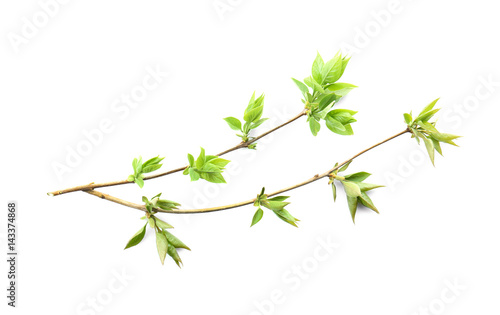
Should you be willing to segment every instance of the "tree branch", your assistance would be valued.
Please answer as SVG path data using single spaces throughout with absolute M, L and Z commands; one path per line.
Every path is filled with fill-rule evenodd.
M 47 195 L 52 196 L 56 196 L 72 192 L 79 191 L 88 191 L 97 188 L 114 186 L 134 183 L 133 181 L 123 180 L 118 180 L 120 181 L 115 181 L 103 183 L 92 183 L 85 185 L 77 186 L 70 188 L 55 191 L 47 193 Z M 304 110 L 291 119 L 280 125 L 260 135 L 245 142 L 242 142 L 237 145 L 230 148 L 218 154 L 217 156 L 221 156 L 233 151 L 244 148 L 275 131 L 287 125 L 305 115 L 306 115 L 306 111 Z M 157 174 L 146 176 L 143 179 L 144 181 L 164 176 L 183 171 L 188 165 L 181 167 L 177 168 Z
M 339 169 L 346 164 L 363 154 L 381 145 L 410 131 L 408 128 L 403 131 L 396 134 L 382 141 L 377 143 L 353 156 L 349 159 L 339 164 L 333 168 L 321 174 L 317 174 L 311 178 L 307 180 L 286 188 L 267 194 L 268 197 L 279 195 L 285 192 L 298 188 L 316 181 L 322 178 L 327 177 L 333 172 Z M 170 210 L 154 209 L 158 212 L 178 214 L 191 214 L 212 212 L 226 210 L 235 208 L 251 204 L 253 204 L 256 198 L 237 203 L 216 207 L 197 209 L 182 209 Z M 94 190 L 85 190 L 84 192 L 91 194 L 100 198 L 104 199 L 129 207 L 143 211 L 147 211 L 144 205 L 140 205 L 123 200 Z

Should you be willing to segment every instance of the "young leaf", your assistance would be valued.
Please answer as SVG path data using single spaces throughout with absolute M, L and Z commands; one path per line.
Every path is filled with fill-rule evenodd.
M 360 196 L 361 195 L 361 191 L 359 187 L 355 182 L 345 181 L 342 180 L 341 182 L 343 185 L 346 193 L 348 197 L 353 197 L 355 198 Z
M 336 187 L 334 182 L 331 183 L 332 187 L 334 202 L 336 201 L 337 192 Z
M 224 178 L 221 173 L 204 173 L 204 172 L 200 174 L 201 178 L 213 183 L 226 183 L 225 179 Z
M 355 222 L 355 217 L 357 209 L 358 198 L 356 197 L 352 197 L 348 195 L 347 196 L 348 206 L 350 211 L 353 222 L 354 224 Z
M 325 64 L 325 70 L 328 70 L 328 73 L 326 73 L 324 78 L 324 82 L 330 84 L 336 82 L 341 77 L 343 70 L 343 66 L 342 57 L 340 53 L 337 53 L 334 58 L 333 58 Z
M 346 131 L 346 126 L 345 126 L 337 120 L 332 115 L 328 114 L 326 117 L 326 124 L 327 128 L 336 133 L 341 133 Z
M 412 118 L 410 114 L 406 113 L 405 112 L 404 117 L 405 121 L 407 125 L 410 125 L 412 122 Z
M 312 68 L 312 76 L 316 82 L 318 82 L 320 85 L 323 81 L 322 71 L 324 64 L 324 62 L 318 51 L 316 58 L 313 63 Z
M 280 219 L 296 227 L 298 227 L 296 223 L 296 222 L 301 221 L 291 215 L 287 210 L 283 209 L 278 211 L 273 211 Z
M 200 174 L 198 172 L 191 168 L 189 168 L 189 173 L 191 181 L 195 181 L 199 180 L 200 176 Z
M 142 173 L 147 173 L 152 172 L 159 169 L 160 167 L 161 169 L 162 164 L 152 164 L 154 165 L 143 166 Z
M 269 119 L 267 118 L 262 118 L 260 119 L 255 122 L 254 122 L 250 125 L 250 129 L 256 129 L 258 127 L 267 120 Z
M 352 174 L 348 175 L 344 175 L 345 179 L 355 182 L 362 182 L 372 174 L 365 172 L 359 172 L 357 173 Z
M 185 248 L 183 249 L 191 250 L 191 249 L 176 237 L 168 231 L 164 230 L 163 232 L 167 239 L 168 243 L 174 247 L 175 248 Z
M 143 188 L 144 184 L 144 182 L 142 178 L 136 178 L 138 177 L 134 178 L 135 183 L 141 188 Z
M 143 239 L 145 235 L 147 223 L 129 240 L 129 241 L 126 246 L 125 249 L 138 245 Z
M 424 143 L 431 161 L 434 166 L 434 146 L 432 141 L 426 137 L 421 138 L 423 139 Z
M 188 152 L 187 158 L 188 157 L 189 164 L 192 168 L 194 165 L 194 157 L 190 154 Z
M 359 196 L 359 201 L 366 207 L 370 208 L 371 209 L 377 213 L 379 213 L 378 209 L 375 207 L 370 197 L 364 192 L 363 191 L 360 197 Z
M 318 122 L 312 117 L 310 117 L 309 122 L 310 129 L 312 134 L 316 137 L 319 131 L 321 126 L 320 126 L 319 122 Z
M 255 213 L 252 219 L 252 223 L 251 226 L 255 225 L 257 223 L 262 219 L 263 215 L 263 210 L 259 207 Z
M 164 262 L 167 252 L 168 248 L 168 244 L 166 236 L 161 232 L 156 232 L 156 238 L 157 250 L 162 264 L 163 266 Z
M 327 93 L 329 91 L 340 97 L 344 97 L 345 96 L 352 90 L 358 87 L 354 85 L 347 83 L 335 83 L 330 85 L 326 88 Z
M 238 131 L 241 131 L 241 123 L 237 118 L 231 117 L 226 117 L 228 118 L 224 118 L 224 119 L 227 123 L 231 129 Z
M 263 105 L 256 107 L 244 114 L 244 120 L 247 122 L 255 122 L 259 120 L 262 115 L 263 111 Z
M 199 169 L 201 169 L 205 163 L 205 149 L 203 148 L 201 148 L 201 152 L 196 161 L 196 167 Z
M 309 91 L 308 87 L 303 83 L 293 78 L 292 79 L 297 86 L 300 90 L 305 98 L 306 98 L 307 94 Z
M 181 267 L 182 261 L 175 247 L 173 246 L 168 246 L 167 250 L 167 254 L 173 259 L 179 268 Z
M 173 226 L 166 222 L 160 219 L 155 216 L 155 222 L 158 227 L 163 230 L 164 229 L 169 229 L 174 228 Z

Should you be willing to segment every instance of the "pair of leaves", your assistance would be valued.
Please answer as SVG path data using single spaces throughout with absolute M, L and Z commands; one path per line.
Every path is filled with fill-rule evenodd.
M 146 210 L 147 208 L 148 213 L 152 214 L 159 211 L 164 210 L 169 211 L 177 209 L 180 205 L 179 203 L 172 201 L 164 199 L 160 199 L 162 193 L 160 193 L 155 196 L 149 200 L 149 199 L 143 195 L 142 200 L 145 204 Z
M 227 123 L 231 129 L 241 132 L 243 134 L 236 134 L 245 142 L 250 141 L 249 135 L 250 131 L 258 127 L 269 118 L 261 118 L 262 116 L 264 105 L 264 93 L 256 99 L 255 96 L 255 92 L 254 92 L 244 113 L 243 119 L 245 122 L 244 124 L 238 119 L 234 117 L 229 117 L 223 118 Z M 248 148 L 255 148 L 255 145 L 252 146 Z
M 343 176 L 337 176 L 337 171 L 345 171 L 349 165 L 350 162 L 331 174 L 331 179 L 330 183 L 332 186 L 334 201 L 336 201 L 336 192 L 335 179 L 341 182 L 344 188 L 346 195 L 350 212 L 353 222 L 355 222 L 355 217 L 359 203 L 370 209 L 378 213 L 379 213 L 373 202 L 366 192 L 375 188 L 384 187 L 380 185 L 373 184 L 362 182 L 372 174 L 365 172 L 359 172 Z
M 185 175 L 189 175 L 192 181 L 196 181 L 201 178 L 213 183 L 227 183 L 222 175 L 224 168 L 230 161 L 218 157 L 213 155 L 205 155 L 205 149 L 201 148 L 200 154 L 196 160 L 194 158 L 191 154 L 188 154 L 189 167 L 186 168 L 183 173 Z
M 178 267 L 181 267 L 182 261 L 178 253 L 177 249 L 182 248 L 190 250 L 190 248 L 168 231 L 159 229 L 161 230 L 156 231 L 156 241 L 157 249 L 162 265 L 163 265 L 167 254 L 174 260 Z
M 346 127 L 342 124 L 340 125 L 336 123 L 335 119 L 328 118 L 332 108 L 338 101 L 357 86 L 347 83 L 335 83 L 342 76 L 350 58 L 344 57 L 339 53 L 332 59 L 325 63 L 319 53 L 318 53 L 312 67 L 312 75 L 304 79 L 304 82 L 292 78 L 304 97 L 302 101 L 306 107 L 309 125 L 312 134 L 316 136 L 321 127 L 320 121 L 324 119 L 327 123 L 327 127 L 334 132 L 343 135 L 348 135 L 352 134 L 352 129 L 350 126 Z
M 142 179 L 146 176 L 144 174 L 152 172 L 158 170 L 163 165 L 159 163 L 165 158 L 160 158 L 159 156 L 152 158 L 143 163 L 141 156 L 138 158 L 134 158 L 132 165 L 133 166 L 134 174 L 129 176 L 127 180 L 131 182 L 134 181 L 141 189 L 144 185 L 144 180 Z
M 259 222 L 262 218 L 264 213 L 261 207 L 267 208 L 273 211 L 277 216 L 279 218 L 285 222 L 297 227 L 296 221 L 297 223 L 299 220 L 292 216 L 284 207 L 291 203 L 284 201 L 290 197 L 288 196 L 277 196 L 272 198 L 268 198 L 266 194 L 264 194 L 265 188 L 262 188 L 261 194 L 258 194 L 254 204 L 258 208 L 253 217 L 251 226 L 252 226 Z
M 146 229 L 148 225 L 149 224 L 152 229 L 156 230 L 157 226 L 160 230 L 172 228 L 174 227 L 162 220 L 153 215 L 148 216 L 150 217 L 145 216 L 140 219 L 147 219 L 147 221 L 145 225 L 130 239 L 125 247 L 125 249 L 127 249 L 135 246 L 139 244 L 144 238 L 146 233 Z
M 420 145 L 420 139 L 424 142 L 427 152 L 432 163 L 434 166 L 435 152 L 437 152 L 441 155 L 443 155 L 440 143 L 445 143 L 456 146 L 458 145 L 453 141 L 461 136 L 438 132 L 435 126 L 437 121 L 432 122 L 428 122 L 440 109 L 433 108 L 439 99 L 438 98 L 425 107 L 414 120 L 411 113 L 404 113 L 404 119 L 412 135 Z

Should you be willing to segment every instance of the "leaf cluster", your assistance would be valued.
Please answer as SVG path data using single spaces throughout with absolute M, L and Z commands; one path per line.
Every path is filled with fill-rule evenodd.
M 160 158 L 159 156 L 152 158 L 143 163 L 141 156 L 138 158 L 134 158 L 132 165 L 133 166 L 134 174 L 128 176 L 127 180 L 131 182 L 135 182 L 141 189 L 144 185 L 144 180 L 142 179 L 146 176 L 144 174 L 152 172 L 158 170 L 163 165 L 159 163 L 165 158 Z
M 384 187 L 383 185 L 372 184 L 363 182 L 372 174 L 365 172 L 359 172 L 339 177 L 338 172 L 342 172 L 346 170 L 351 162 L 349 162 L 339 169 L 330 174 L 330 183 L 332 186 L 334 201 L 336 201 L 337 192 L 334 180 L 340 181 L 344 188 L 346 194 L 348 205 L 353 222 L 355 222 L 355 217 L 359 203 L 360 204 L 378 213 L 380 212 L 377 209 L 371 199 L 366 192 L 375 188 Z
M 188 159 L 189 165 L 183 172 L 184 175 L 189 175 L 192 181 L 196 181 L 201 178 L 213 183 L 227 183 L 222 175 L 224 168 L 230 161 L 213 155 L 205 155 L 205 149 L 201 148 L 200 154 L 196 160 L 194 158 L 191 154 L 188 154 Z
M 439 97 L 424 108 L 417 117 L 413 118 L 411 113 L 404 113 L 404 119 L 409 129 L 412 134 L 412 138 L 415 138 L 419 144 L 421 139 L 424 143 L 432 164 L 434 165 L 435 151 L 442 155 L 442 151 L 440 143 L 445 143 L 456 146 L 458 145 L 453 141 L 461 136 L 439 132 L 436 128 L 436 121 L 430 122 L 430 120 L 440 109 L 433 108 L 439 99 Z
M 264 213 L 261 207 L 265 207 L 273 211 L 279 218 L 285 222 L 297 227 L 296 222 L 300 221 L 291 215 L 284 207 L 291 203 L 284 201 L 290 197 L 288 196 L 278 196 L 270 198 L 264 193 L 266 188 L 262 188 L 261 192 L 257 196 L 256 200 L 254 201 L 254 205 L 258 208 L 253 217 L 251 226 L 252 226 L 259 222 L 262 218 Z
M 343 55 L 339 52 L 330 60 L 325 63 L 319 53 L 313 63 L 311 76 L 305 78 L 302 82 L 293 78 L 292 79 L 298 87 L 303 96 L 302 102 L 305 104 L 310 130 L 315 137 L 321 128 L 320 121 L 325 120 L 327 128 L 336 133 L 343 135 L 353 135 L 353 130 L 349 124 L 356 121 L 352 116 L 357 112 L 344 110 L 337 110 L 337 112 L 332 112 L 332 108 L 340 99 L 346 95 L 357 86 L 347 83 L 338 83 L 337 81 L 341 78 L 350 59 Z
M 148 225 L 155 231 L 157 250 L 162 264 L 163 264 L 167 254 L 172 258 L 180 268 L 182 261 L 178 253 L 177 249 L 182 248 L 189 250 L 191 249 L 166 229 L 173 229 L 173 226 L 155 216 L 155 209 L 159 209 L 168 210 L 177 209 L 178 203 L 172 201 L 159 199 L 161 195 L 161 193 L 150 199 L 143 197 L 147 211 L 146 216 L 140 218 L 148 221 L 129 241 L 126 246 L 125 249 L 138 245 L 145 238 L 146 230 Z
M 236 135 L 241 138 L 244 143 L 250 140 L 249 134 L 252 129 L 255 129 L 269 118 L 261 118 L 263 113 L 264 103 L 264 94 L 255 99 L 255 91 L 252 96 L 246 109 L 245 109 L 243 118 L 244 124 L 238 119 L 234 117 L 228 117 L 224 118 L 230 128 L 237 131 L 242 133 Z M 257 144 L 253 143 L 247 147 L 254 150 Z

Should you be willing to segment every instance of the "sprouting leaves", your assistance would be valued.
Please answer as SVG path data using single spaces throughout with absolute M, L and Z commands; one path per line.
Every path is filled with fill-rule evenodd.
M 435 126 L 437 121 L 429 122 L 429 121 L 440 109 L 433 108 L 439 99 L 436 99 L 424 108 L 418 116 L 414 120 L 411 113 L 404 113 L 404 119 L 409 129 L 412 134 L 412 138 L 416 138 L 417 142 L 423 141 L 432 164 L 434 165 L 435 151 L 442 155 L 442 151 L 440 142 L 446 143 L 452 145 L 457 146 L 454 140 L 460 137 L 460 136 L 439 132 Z
M 252 139 L 249 135 L 250 131 L 258 127 L 269 118 L 261 118 L 262 116 L 264 105 L 264 93 L 256 99 L 255 96 L 255 92 L 254 92 L 244 113 L 243 121 L 245 122 L 244 124 L 238 119 L 234 117 L 228 117 L 224 118 L 230 128 L 243 134 L 236 134 L 243 140 L 241 141 L 246 142 Z M 255 150 L 256 145 L 257 144 L 253 143 L 247 147 Z
M 147 223 L 130 239 L 125 248 L 126 249 L 134 246 L 140 243 L 144 238 L 147 226 L 154 230 L 156 237 L 156 244 L 161 263 L 163 264 L 167 254 L 172 258 L 180 268 L 182 261 L 177 251 L 180 248 L 189 250 L 191 249 L 175 236 L 166 229 L 173 229 L 173 226 L 157 217 L 156 213 L 163 210 L 174 210 L 181 204 L 168 200 L 160 199 L 161 193 L 152 198 L 142 197 L 143 202 L 145 203 L 146 211 L 146 215 L 140 219 L 147 219 Z
M 144 180 L 142 179 L 146 176 L 144 174 L 152 172 L 158 170 L 163 165 L 159 163 L 165 158 L 156 157 L 152 158 L 143 163 L 142 161 L 142 157 L 134 158 L 132 165 L 134 170 L 134 174 L 129 176 L 127 180 L 131 182 L 134 181 L 141 189 L 144 185 Z
M 297 227 L 296 221 L 297 223 L 299 220 L 292 216 L 284 207 L 291 203 L 284 201 L 290 197 L 286 196 L 278 196 L 270 198 L 264 193 L 266 188 L 262 188 L 261 192 L 257 196 L 254 202 L 254 206 L 258 208 L 253 217 L 251 227 L 257 223 L 262 219 L 263 215 L 263 211 L 261 207 L 267 208 L 273 211 L 279 218 L 285 222 Z
M 189 175 L 192 181 L 196 181 L 201 178 L 213 183 L 227 183 L 222 175 L 224 168 L 230 161 L 218 157 L 213 155 L 206 155 L 204 148 L 201 148 L 200 154 L 196 160 L 194 158 L 190 153 L 188 156 L 189 166 L 184 170 L 183 175 Z
M 339 176 L 337 172 L 346 170 L 350 163 L 347 163 L 338 170 L 336 170 L 330 174 L 330 180 L 329 182 L 332 186 L 334 201 L 336 200 L 336 191 L 335 180 L 339 180 L 344 187 L 346 195 L 349 209 L 353 222 L 355 222 L 355 217 L 359 203 L 370 209 L 378 213 L 378 210 L 373 203 L 373 202 L 366 192 L 375 188 L 384 187 L 380 185 L 373 184 L 362 182 L 372 174 L 365 172 L 359 172 L 343 176 Z
M 357 86 L 347 83 L 337 83 L 344 72 L 350 58 L 343 56 L 339 52 L 332 59 L 325 63 L 319 53 L 313 63 L 311 71 L 312 75 L 304 79 L 304 83 L 293 78 L 292 79 L 302 93 L 303 97 L 302 101 L 305 105 L 310 129 L 312 134 L 316 136 L 321 128 L 320 121 L 325 119 L 327 128 L 336 133 L 343 135 L 352 135 L 353 133 L 350 123 L 357 121 L 352 116 L 357 112 L 344 110 L 336 110 L 332 111 L 332 107 L 343 97 Z

